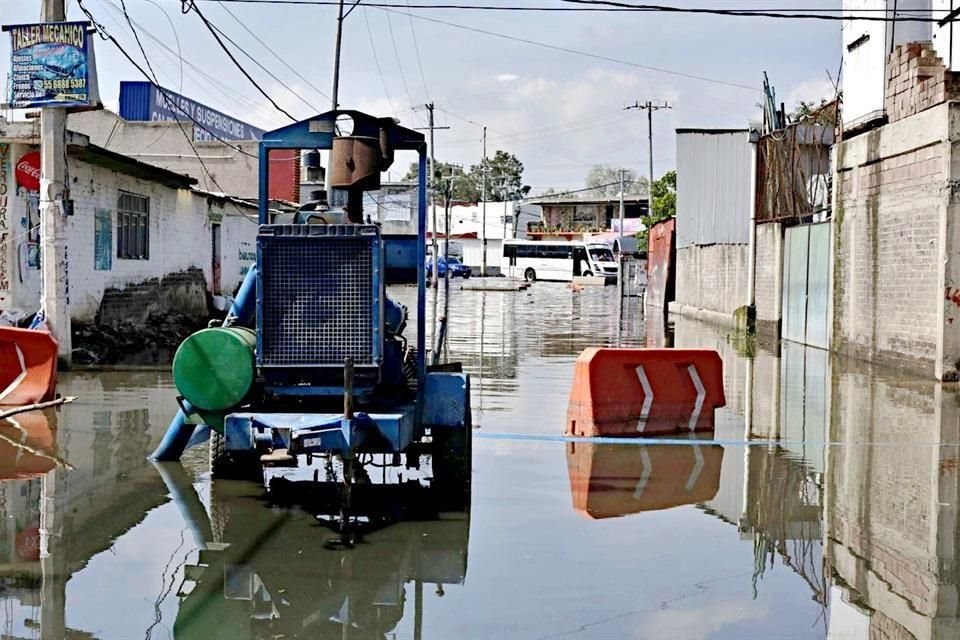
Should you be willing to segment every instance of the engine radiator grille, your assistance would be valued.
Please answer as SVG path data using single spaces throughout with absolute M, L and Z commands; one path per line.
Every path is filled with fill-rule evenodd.
M 259 356 L 261 366 L 342 366 L 345 357 L 351 357 L 357 365 L 374 365 L 379 356 L 378 341 L 379 303 L 375 278 L 377 236 L 286 236 L 280 235 L 259 238 L 261 286 L 260 323 L 261 338 Z

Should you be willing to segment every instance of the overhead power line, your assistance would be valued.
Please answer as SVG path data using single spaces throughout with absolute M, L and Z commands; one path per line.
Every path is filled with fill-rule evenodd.
M 207 130 L 202 123 L 197 120 L 172 97 L 169 91 L 160 85 L 155 77 L 145 69 L 133 58 L 113 35 L 108 32 L 105 28 L 84 5 L 82 0 L 77 0 L 79 7 L 97 31 L 101 38 L 111 42 L 117 49 L 164 97 L 171 105 L 197 126 Z M 245 151 L 237 144 L 226 140 L 214 133 L 208 131 L 212 137 L 235 151 L 253 158 L 258 158 L 258 156 Z M 189 143 L 193 146 L 193 141 L 188 138 Z M 181 123 L 178 119 L 176 122 Z
M 177 101 L 172 99 L 167 91 L 159 85 L 145 52 L 141 46 L 145 61 L 150 69 L 149 73 L 128 53 L 114 36 L 108 33 L 84 5 L 82 0 L 77 0 L 77 5 L 97 31 L 100 37 L 113 43 L 120 52 L 156 89 L 162 93 L 167 100 L 198 126 L 202 126 Z M 175 120 L 202 168 L 212 182 L 223 194 L 227 193 L 206 166 L 195 145 L 180 120 Z M 257 158 L 258 156 L 244 152 L 239 146 L 234 147 L 211 132 L 212 136 L 239 152 Z M 242 211 L 234 201 L 230 200 L 237 212 L 246 219 L 258 222 L 248 214 Z M 133 31 L 138 43 L 141 43 L 131 20 L 127 14 L 130 27 Z M 126 10 L 123 4 L 125 15 Z
M 397 2 L 368 2 L 364 5 L 373 8 L 444 10 L 505 11 L 510 12 L 596 12 L 601 13 L 632 12 L 705 14 L 738 17 L 759 17 L 787 19 L 844 20 L 849 19 L 888 22 L 914 21 L 921 22 L 940 22 L 939 18 L 931 18 L 928 12 L 917 10 L 898 10 L 896 16 L 889 16 L 890 9 L 858 9 L 855 16 L 845 15 L 838 9 L 782 8 L 770 8 L 764 9 L 742 8 L 680 7 L 670 5 L 634 4 L 612 0 L 557 0 L 582 6 L 497 5 L 452 3 L 440 4 L 404 4 Z M 224 2 L 254 4 L 274 4 L 312 6 L 335 6 L 339 4 L 338 0 L 216 0 Z M 214 0 L 195 0 L 205 2 Z M 885 15 L 870 15 L 874 13 Z
M 220 28 L 214 25 L 214 29 L 224 38 L 240 51 L 246 57 L 261 69 L 266 74 L 289 92 L 301 102 L 311 109 L 315 108 L 312 104 L 291 87 L 267 68 L 244 48 L 241 46 Z M 288 116 L 292 117 L 288 112 L 284 111 Z
M 130 21 L 139 30 L 140 34 L 153 42 L 175 62 L 179 62 L 181 69 L 185 67 L 195 73 L 199 79 L 193 80 L 206 89 L 209 99 L 223 108 L 229 110 L 228 102 L 224 102 L 223 95 L 231 96 L 235 101 L 244 103 L 255 110 L 263 109 L 263 104 L 254 101 L 234 88 L 224 83 L 181 55 L 181 53 L 170 48 L 164 41 L 131 17 Z M 116 13 L 122 17 L 122 9 L 111 0 L 98 0 L 108 10 Z M 209 91 L 209 88 L 216 88 L 217 92 Z M 218 92 L 224 94 L 219 96 Z
M 195 12 L 200 18 L 217 43 L 236 67 L 261 94 L 279 111 L 295 122 L 300 121 L 288 111 L 279 105 L 259 84 L 236 58 L 221 38 L 216 28 L 202 13 L 193 0 L 181 0 L 183 13 Z
M 484 125 L 440 107 L 436 107 L 436 109 L 463 121 L 478 127 L 484 127 L 502 136 L 522 144 L 533 147 L 545 152 L 574 162 L 583 166 L 591 166 L 595 163 L 586 162 L 568 155 L 564 154 L 553 149 L 502 131 L 498 131 L 488 126 Z
M 370 44 L 371 50 L 384 92 L 392 113 L 397 115 L 387 84 L 378 56 L 375 42 L 370 25 L 367 12 L 362 11 Z
M 928 16 L 922 16 L 912 13 L 908 15 L 899 16 L 895 12 L 894 16 L 864 15 L 852 15 L 816 13 L 805 10 L 791 10 L 737 9 L 682 7 L 675 6 L 638 4 L 623 2 L 616 0 L 560 0 L 564 3 L 592 6 L 599 6 L 625 10 L 663 12 L 667 13 L 698 14 L 741 17 L 760 17 L 782 19 L 803 19 L 832 21 L 854 19 L 859 21 L 898 22 L 938 22 L 941 20 Z
M 269 52 L 289 70 L 309 87 L 327 100 L 333 99 L 329 95 L 320 89 L 288 63 L 286 59 L 280 55 L 268 45 L 253 31 L 232 12 L 222 1 L 217 1 L 227 13 L 262 46 Z
M 526 200 L 534 200 L 559 197 L 592 191 L 595 191 L 599 189 L 614 186 L 618 186 L 622 183 L 618 180 L 618 181 L 609 183 L 601 184 L 590 187 L 556 193 L 553 193 L 530 197 L 526 198 Z M 626 185 L 635 182 L 630 180 L 625 180 L 622 184 Z
M 401 80 L 408 102 L 412 110 L 413 100 L 409 90 L 398 49 L 392 24 L 389 13 L 386 15 L 387 21 L 388 29 L 392 43 L 396 62 L 398 66 L 399 73 Z
M 410 27 L 417 61 L 420 75 L 425 95 L 428 101 L 431 101 L 430 95 L 425 78 L 417 37 L 412 15 L 410 12 L 410 4 L 408 0 L 407 4 Z
M 544 42 L 510 35 L 469 26 L 429 17 L 416 15 L 410 12 L 396 11 L 392 9 L 380 9 L 386 12 L 412 16 L 416 19 L 444 25 L 490 36 L 581 56 L 606 61 L 655 72 L 747 90 L 761 92 L 757 87 L 709 77 L 647 65 L 603 55 L 574 49 Z

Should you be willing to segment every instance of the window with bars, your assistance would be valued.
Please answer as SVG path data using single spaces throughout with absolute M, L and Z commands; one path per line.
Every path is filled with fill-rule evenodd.
M 117 211 L 117 258 L 122 259 L 135 259 L 144 260 L 149 259 L 149 197 L 121 191 L 119 195 Z

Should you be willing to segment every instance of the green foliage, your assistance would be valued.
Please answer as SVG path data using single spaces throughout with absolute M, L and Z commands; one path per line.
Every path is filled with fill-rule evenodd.
M 669 171 L 653 183 L 651 191 L 652 201 L 651 213 L 641 219 L 645 229 L 637 233 L 636 237 L 641 250 L 647 250 L 647 241 L 648 229 L 658 222 L 676 216 L 676 192 L 677 178 L 676 171 Z

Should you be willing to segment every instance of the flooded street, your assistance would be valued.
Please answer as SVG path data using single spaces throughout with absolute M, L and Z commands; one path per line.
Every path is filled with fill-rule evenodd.
M 369 535 L 352 551 L 329 545 L 332 532 L 301 511 L 269 506 L 257 484 L 210 479 L 206 445 L 191 449 L 182 465 L 147 462 L 177 407 L 170 374 L 144 371 L 76 372 L 62 376 L 59 392 L 79 398 L 58 412 L 23 414 L 0 428 L 0 638 L 518 638 L 578 638 L 937 640 L 960 637 L 960 533 L 957 529 L 960 494 L 960 399 L 955 388 L 785 343 L 780 353 L 706 324 L 679 318 L 670 327 L 640 314 L 634 299 L 618 332 L 614 287 L 571 291 L 563 284 L 537 283 L 524 293 L 452 291 L 449 361 L 461 361 L 473 384 L 473 487 L 471 512 L 426 522 L 400 522 Z M 714 437 L 617 445 L 562 441 L 574 361 L 585 346 L 620 345 L 717 348 L 723 359 L 727 406 L 717 412 Z M 412 307 L 415 289 L 393 292 Z

